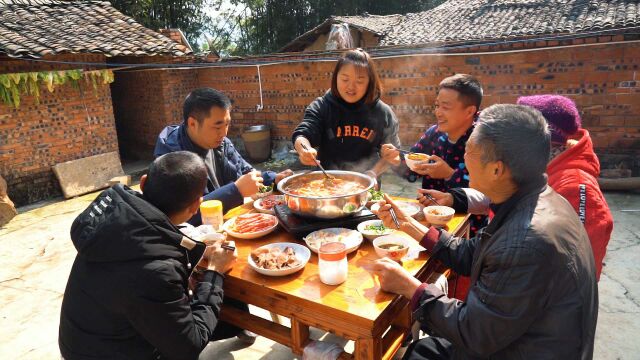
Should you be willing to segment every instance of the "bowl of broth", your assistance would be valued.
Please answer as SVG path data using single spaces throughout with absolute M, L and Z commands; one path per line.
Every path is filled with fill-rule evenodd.
M 392 234 L 383 236 L 377 238 L 372 242 L 376 253 L 379 257 L 386 257 L 391 259 L 395 261 L 400 261 L 403 257 L 407 255 L 410 245 L 409 240 L 399 235 Z

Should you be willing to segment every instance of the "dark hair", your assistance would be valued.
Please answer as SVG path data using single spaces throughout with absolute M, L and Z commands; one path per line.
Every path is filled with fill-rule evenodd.
M 483 90 L 481 84 L 474 76 L 466 74 L 458 74 L 451 76 L 444 79 L 440 82 L 438 92 L 442 89 L 450 89 L 458 92 L 460 100 L 467 106 L 476 106 L 476 111 L 479 111 L 483 95 Z
M 331 93 L 338 98 L 341 98 L 337 86 L 337 79 L 340 69 L 347 64 L 351 64 L 359 68 L 366 69 L 369 77 L 369 83 L 364 98 L 364 102 L 367 104 L 371 104 L 381 95 L 382 89 L 381 83 L 374 63 L 369 54 L 361 49 L 356 49 L 345 52 L 338 61 L 333 72 L 331 83 Z
M 186 96 L 183 106 L 183 119 L 186 123 L 189 117 L 193 117 L 201 124 L 204 119 L 208 116 L 212 107 L 219 107 L 223 109 L 230 109 L 232 102 L 229 97 L 222 92 L 211 88 L 200 88 L 194 90 Z
M 178 151 L 163 155 L 154 160 L 150 165 L 143 191 L 143 197 L 150 203 L 166 214 L 171 215 L 179 212 L 185 209 L 203 195 L 207 179 L 207 171 L 204 162 L 199 156 L 194 153 L 186 151 Z
M 485 164 L 492 161 L 503 161 L 511 172 L 513 181 L 519 186 L 538 180 L 546 170 L 550 154 L 550 135 L 545 118 L 539 111 L 528 106 L 505 104 L 497 104 L 483 110 L 480 114 L 478 121 L 470 139 L 473 143 L 481 149 L 481 161 Z

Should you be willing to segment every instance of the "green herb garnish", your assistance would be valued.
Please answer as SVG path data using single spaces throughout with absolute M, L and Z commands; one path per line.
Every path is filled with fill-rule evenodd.
M 384 193 L 383 192 L 379 190 L 374 190 L 376 189 L 372 188 L 368 190 L 371 196 L 370 199 L 372 201 L 377 201 L 382 200 L 385 198 L 383 197 Z
M 261 186 L 258 191 L 260 193 L 267 193 L 271 191 L 272 191 L 273 187 L 273 183 L 272 185 L 266 186 Z
M 375 233 L 376 234 L 384 234 L 388 229 L 381 223 L 378 225 L 367 225 L 364 229 Z

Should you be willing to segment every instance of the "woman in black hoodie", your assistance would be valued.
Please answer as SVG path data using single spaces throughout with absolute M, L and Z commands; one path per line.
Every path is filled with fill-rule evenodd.
M 332 76 L 331 89 L 323 96 L 318 98 L 307 107 L 303 120 L 293 132 L 292 139 L 295 148 L 299 155 L 301 163 L 305 165 L 316 166 L 315 159 L 318 159 L 325 168 L 364 172 L 372 170 L 376 176 L 381 174 L 386 168 L 385 162 L 381 160 L 379 152 L 382 145 L 390 143 L 399 148 L 400 144 L 398 136 L 398 121 L 389 106 L 380 100 L 381 88 L 380 81 L 371 57 L 362 49 L 346 51 L 338 61 Z M 313 147 L 319 147 L 318 152 Z

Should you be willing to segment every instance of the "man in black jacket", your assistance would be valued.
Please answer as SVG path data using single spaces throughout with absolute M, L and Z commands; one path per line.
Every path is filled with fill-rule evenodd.
M 195 359 L 210 340 L 216 339 L 225 329 L 216 329 L 223 296 L 223 276 L 235 259 L 233 252 L 221 248 L 220 242 L 208 247 L 183 235 L 175 226 L 189 219 L 199 209 L 203 189 L 207 180 L 207 172 L 203 161 L 194 153 L 179 151 L 159 157 L 151 164 L 148 175 L 141 180 L 143 195 L 123 185 L 117 185 L 101 193 L 75 220 L 71 229 L 71 238 L 78 252 L 69 277 L 62 304 L 59 333 L 59 344 L 62 355 L 66 360 L 83 359 Z M 197 263 L 200 270 L 191 290 L 187 285 L 192 266 Z
M 545 172 L 550 152 L 550 135 L 543 117 L 537 110 L 517 105 L 495 105 L 483 111 L 466 147 L 465 158 L 470 177 L 470 186 L 489 196 L 495 216 L 486 227 L 470 240 L 451 237 L 446 231 L 426 227 L 404 215 L 390 199 L 380 209 L 379 215 L 387 226 L 393 225 L 389 209 L 394 207 L 400 221 L 402 230 L 421 242 L 434 259 L 438 259 L 455 271 L 471 278 L 471 286 L 466 301 L 451 299 L 432 284 L 422 284 L 399 265 L 387 259 L 378 260 L 370 269 L 379 276 L 382 289 L 410 298 L 414 317 L 431 336 L 413 343 L 406 352 L 405 359 L 415 360 L 434 359 L 592 359 L 598 309 L 598 298 L 593 255 L 587 234 L 571 205 L 547 185 Z

